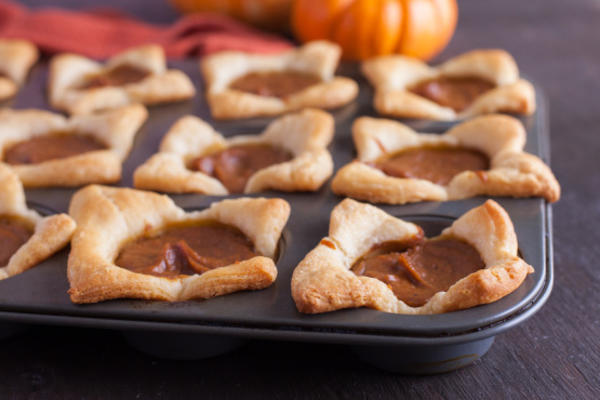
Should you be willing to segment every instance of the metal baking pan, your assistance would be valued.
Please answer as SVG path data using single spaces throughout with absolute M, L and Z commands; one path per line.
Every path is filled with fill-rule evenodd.
M 280 275 L 272 286 L 262 291 L 236 293 L 207 300 L 175 303 L 137 300 L 116 300 L 88 305 L 73 305 L 67 296 L 68 282 L 66 276 L 68 248 L 27 272 L 0 282 L 0 317 L 6 333 L 17 324 L 39 323 L 124 330 L 127 339 L 135 346 L 160 357 L 191 358 L 212 356 L 233 349 L 248 338 L 324 342 L 351 345 L 362 358 L 385 369 L 410 373 L 433 373 L 447 371 L 469 364 L 485 354 L 497 334 L 527 319 L 543 305 L 551 291 L 553 278 L 551 220 L 551 208 L 541 199 L 517 199 L 495 198 L 511 216 L 518 236 L 521 256 L 536 269 L 516 291 L 494 303 L 466 310 L 437 315 L 423 316 L 396 315 L 367 309 L 344 310 L 318 315 L 304 315 L 297 312 L 290 293 L 290 280 L 294 267 L 327 234 L 330 211 L 342 199 L 333 194 L 327 183 L 318 193 L 262 193 L 256 196 L 282 197 L 291 203 L 292 211 L 281 241 L 281 257 L 277 264 Z M 122 186 L 131 186 L 133 170 L 158 149 L 159 142 L 172 124 L 183 115 L 192 114 L 207 120 L 226 136 L 260 132 L 271 119 L 261 118 L 230 122 L 216 122 L 209 117 L 197 61 L 172 62 L 172 66 L 184 70 L 195 82 L 199 95 L 187 102 L 150 108 L 150 117 L 136 137 L 132 151 L 124 166 Z M 343 65 L 341 73 L 358 79 L 361 86 L 360 97 L 354 102 L 333 112 L 336 122 L 336 135 L 330 147 L 337 170 L 355 156 L 351 135 L 351 125 L 356 116 L 375 115 L 371 105 L 372 90 L 360 76 L 355 65 Z M 429 236 L 435 235 L 466 211 L 483 203 L 484 197 L 459 201 L 417 203 L 401 206 L 380 206 L 388 213 L 420 224 Z M 538 111 L 533 117 L 521 118 L 528 132 L 526 149 L 548 161 L 548 130 L 545 100 L 537 86 Z M 9 107 L 50 109 L 45 96 L 47 69 L 42 65 L 35 68 L 27 84 Z M 74 189 L 37 189 L 26 191 L 29 204 L 42 212 L 66 212 Z M 199 195 L 172 195 L 178 205 L 187 209 L 201 209 L 223 198 Z M 442 132 L 453 124 L 423 121 L 406 122 L 421 131 Z

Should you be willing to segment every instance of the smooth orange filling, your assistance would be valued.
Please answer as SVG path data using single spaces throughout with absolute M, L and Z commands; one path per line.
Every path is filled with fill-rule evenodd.
M 149 71 L 130 65 L 120 65 L 100 74 L 89 76 L 79 87 L 79 89 L 87 89 L 111 86 L 121 86 L 127 84 L 136 83 L 144 79 L 151 74 Z
M 16 143 L 6 149 L 3 158 L 4 162 L 15 165 L 22 164 L 35 164 L 51 160 L 64 158 L 98 150 L 105 150 L 107 146 L 90 136 L 80 134 L 64 133 L 58 132 L 32 138 L 21 142 Z
M 270 166 L 291 160 L 293 158 L 292 154 L 282 148 L 261 144 L 248 145 L 232 146 L 221 151 L 194 159 L 189 165 L 189 169 L 200 171 L 206 174 L 214 177 L 221 181 L 230 193 L 243 193 L 246 185 L 251 176 L 259 170 Z
M 444 147 L 423 147 L 404 150 L 398 153 L 391 155 L 387 155 L 371 164 L 381 170 L 386 174 L 394 177 L 424 179 L 442 185 L 446 185 L 458 174 L 465 171 L 484 171 L 489 169 L 490 165 L 489 158 L 484 154 L 476 150 L 464 148 Z
M 229 88 L 262 96 L 269 96 L 282 98 L 303 90 L 322 81 L 318 76 L 302 72 L 294 71 L 269 71 L 267 72 L 252 72 L 238 78 L 230 84 Z
M 473 77 L 442 77 L 420 82 L 408 90 L 418 95 L 429 99 L 434 102 L 443 106 L 452 108 L 457 112 L 463 111 L 473 103 L 475 99 L 495 87 L 496 85 L 484 79 Z

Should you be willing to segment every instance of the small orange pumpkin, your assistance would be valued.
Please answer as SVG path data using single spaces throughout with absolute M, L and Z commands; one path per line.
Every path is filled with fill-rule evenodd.
M 456 0 L 295 0 L 292 9 L 292 28 L 297 38 L 304 42 L 320 39 L 327 39 L 337 43 L 342 47 L 344 59 L 362 60 L 381 55 L 399 53 L 426 60 L 432 58 L 446 46 L 453 34 L 456 25 L 458 12 Z
M 273 30 L 287 30 L 289 26 L 289 15 L 292 4 L 292 0 L 171 0 L 174 5 L 181 11 L 185 13 L 202 12 L 213 12 L 226 14 L 256 26 Z

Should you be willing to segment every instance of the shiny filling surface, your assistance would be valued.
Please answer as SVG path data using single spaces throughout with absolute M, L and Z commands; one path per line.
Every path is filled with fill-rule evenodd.
M 189 165 L 190 169 L 202 172 L 216 178 L 223 183 L 230 193 L 243 193 L 246 185 L 251 176 L 259 170 L 270 166 L 291 160 L 293 158 L 292 154 L 284 149 L 263 144 L 232 146 L 221 151 L 194 159 Z
M 26 243 L 33 234 L 33 227 L 30 222 L 18 217 L 10 216 L 0 216 L 0 267 L 6 266 L 14 253 L 25 243 Z
M 14 144 L 6 149 L 4 153 L 3 161 L 9 164 L 34 164 L 56 159 L 64 158 L 81 154 L 92 151 L 107 149 L 107 146 L 90 136 L 77 134 L 61 133 L 55 133 L 42 136 L 39 136 L 20 142 Z
M 424 147 L 405 150 L 390 156 L 385 156 L 371 164 L 388 175 L 401 178 L 409 178 L 424 179 L 442 185 L 447 185 L 452 179 L 456 175 L 464 171 L 484 171 L 489 169 L 490 165 L 489 158 L 484 154 L 476 150 L 464 148 L 444 147 Z
M 210 270 L 252 258 L 259 255 L 254 249 L 254 245 L 251 240 L 235 227 L 212 221 L 205 221 L 199 224 L 191 225 L 171 226 L 155 235 L 139 238 L 125 245 L 121 250 L 115 261 L 116 265 L 134 272 L 164 277 L 176 277 L 180 275 L 186 275 L 201 274 Z
M 89 76 L 79 87 L 79 89 L 87 89 L 110 86 L 119 86 L 138 82 L 150 75 L 149 71 L 130 65 L 120 65 L 100 74 Z
M 322 81 L 318 76 L 302 72 L 294 71 L 269 71 L 267 72 L 252 72 L 240 77 L 236 79 L 230 84 L 230 88 L 262 96 L 269 96 L 282 98 L 305 89 Z
M 480 255 L 474 247 L 463 241 L 450 237 L 444 237 L 431 240 L 422 239 L 410 242 L 386 242 L 375 246 L 355 263 L 351 269 L 355 274 L 367 276 L 383 281 L 390 287 L 398 299 L 413 307 L 423 306 L 435 293 L 446 290 L 459 280 L 476 271 L 485 267 Z
M 75 156 L 92 151 L 108 149 L 108 147 L 91 136 L 63 133 L 53 133 L 43 136 L 39 136 L 20 142 L 16 143 L 9 147 L 4 152 L 4 162 L 12 165 L 23 164 L 37 164 L 46 161 Z
M 451 108 L 458 112 L 462 111 L 471 105 L 477 97 L 494 88 L 496 85 L 486 80 L 475 77 L 445 77 L 441 77 L 424 81 L 417 84 L 410 88 L 409 91 L 426 98 L 440 105 Z

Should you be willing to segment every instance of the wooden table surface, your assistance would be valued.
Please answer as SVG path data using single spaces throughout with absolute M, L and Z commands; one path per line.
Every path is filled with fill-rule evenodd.
M 600 258 L 598 226 L 600 219 L 600 48 L 600 0 L 509 0 L 499 1 L 459 0 L 460 16 L 458 29 L 450 45 L 440 59 L 477 47 L 497 47 L 507 49 L 515 56 L 522 72 L 542 85 L 550 99 L 552 154 L 552 167 L 562 186 L 563 198 L 554 206 L 555 266 L 556 280 L 552 296 L 541 311 L 523 324 L 497 337 L 489 353 L 469 367 L 447 374 L 425 377 L 406 377 L 383 372 L 361 362 L 347 348 L 327 345 L 268 342 L 253 342 L 238 351 L 213 359 L 197 361 L 166 361 L 143 355 L 130 348 L 118 332 L 40 326 L 0 342 L 0 398 L 58 398 L 207 398 L 302 398 L 319 399 L 342 398 L 455 398 L 600 399 L 600 267 L 597 263 Z M 101 2 L 103 6 L 110 4 L 153 22 L 170 22 L 177 14 L 162 0 L 110 1 Z M 28 4 L 82 8 L 98 4 L 89 0 L 28 0 Z

